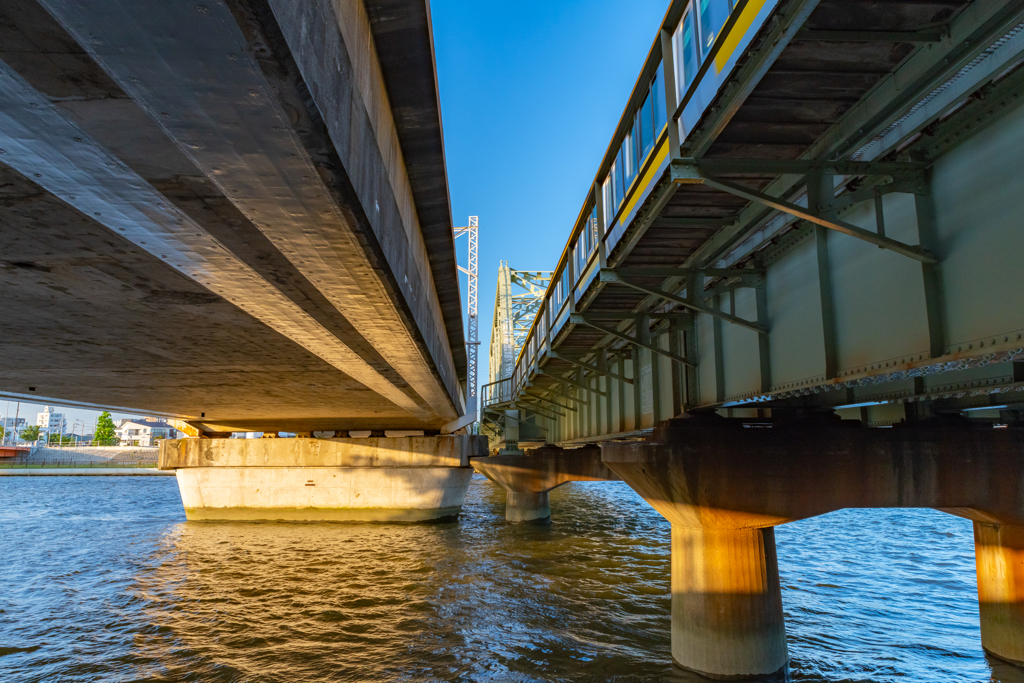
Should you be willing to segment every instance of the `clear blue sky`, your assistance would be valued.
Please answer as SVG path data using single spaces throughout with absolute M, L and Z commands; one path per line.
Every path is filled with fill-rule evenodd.
M 458 227 L 466 224 L 467 215 L 480 216 L 480 378 L 485 383 L 498 265 L 505 259 L 513 269 L 552 270 L 560 255 L 668 5 L 668 0 L 521 0 L 511 3 L 494 3 L 475 0 L 431 0 L 453 219 Z M 466 237 L 456 241 L 460 263 L 466 262 Z
M 480 216 L 480 378 L 486 382 L 488 348 L 499 260 L 507 260 L 512 267 L 529 271 L 554 268 L 668 5 L 668 0 L 520 0 L 508 4 L 475 0 L 432 0 L 431 5 L 454 224 L 464 226 L 469 215 Z M 78 418 L 88 422 L 90 432 L 98 412 L 65 408 L 69 426 Z M 21 404 L 20 415 L 33 425 L 42 405 Z M 466 237 L 457 240 L 460 263 L 466 264 Z M 0 415 L 15 415 L 16 405 L 0 405 Z

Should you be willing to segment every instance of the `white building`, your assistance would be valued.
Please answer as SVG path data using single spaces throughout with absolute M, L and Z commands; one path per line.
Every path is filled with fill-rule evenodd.
M 172 439 L 179 438 L 179 431 L 164 421 L 153 418 L 136 418 L 119 420 L 116 430 L 121 446 L 138 446 L 147 447 L 156 445 L 162 439 Z
M 37 414 L 37 425 L 40 429 L 39 439 L 44 442 L 48 441 L 49 435 L 63 435 L 66 427 L 65 417 L 63 413 L 52 412 L 55 410 L 53 406 L 44 406 L 44 412 Z
M 20 433 L 26 426 L 26 422 L 25 418 L 5 417 L 7 418 L 0 418 L 0 425 L 4 430 L 4 441 L 13 442 L 20 438 Z

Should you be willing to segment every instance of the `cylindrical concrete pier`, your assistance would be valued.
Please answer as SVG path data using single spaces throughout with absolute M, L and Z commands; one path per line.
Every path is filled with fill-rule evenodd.
M 981 635 L 982 645 L 985 651 L 994 656 L 1024 667 L 1024 526 L 1004 525 L 975 521 L 974 526 Z
M 717 680 L 738 680 L 776 676 L 783 678 L 789 665 L 773 529 L 710 530 L 673 525 L 671 569 L 672 589 L 672 622 L 671 643 L 673 659 L 682 667 Z
M 550 517 L 549 492 L 525 492 L 519 493 L 508 491 L 506 495 L 506 521 L 514 523 L 530 523 L 543 524 L 550 523 Z

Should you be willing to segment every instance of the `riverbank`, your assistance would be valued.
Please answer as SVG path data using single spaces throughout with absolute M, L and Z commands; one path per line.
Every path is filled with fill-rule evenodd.
M 44 467 L 28 468 L 0 467 L 0 476 L 175 476 L 175 472 L 159 470 L 154 468 L 134 467 L 77 467 L 71 468 L 63 467 Z

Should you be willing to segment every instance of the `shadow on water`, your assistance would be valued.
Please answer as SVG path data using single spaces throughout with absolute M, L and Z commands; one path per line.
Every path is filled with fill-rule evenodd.
M 459 523 L 424 525 L 184 523 L 174 481 L 29 479 L 2 486 L 0 553 L 6 588 L 0 595 L 0 681 L 675 681 L 693 683 L 706 681 L 670 665 L 669 526 L 622 483 L 571 484 L 551 492 L 552 526 L 508 525 L 504 523 L 504 492 L 476 476 Z M 934 511 L 850 510 L 781 527 L 777 534 L 794 681 L 886 683 L 896 681 L 1024 683 L 1020 669 L 983 656 L 979 643 L 970 523 Z

